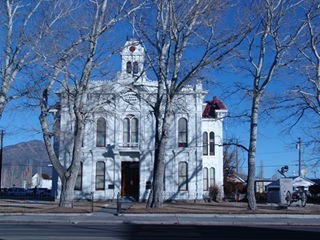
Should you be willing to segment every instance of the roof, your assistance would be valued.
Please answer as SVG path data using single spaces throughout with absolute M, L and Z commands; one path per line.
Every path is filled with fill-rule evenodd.
M 42 173 L 41 176 L 41 178 L 47 180 L 51 180 L 51 177 L 49 175 Z M 35 177 L 37 177 L 41 174 L 37 173 L 33 175 L 33 179 Z
M 235 173 L 231 173 L 227 175 L 227 182 L 242 183 L 246 183 L 246 180 L 243 179 L 246 179 L 242 176 L 239 176 L 243 174 L 241 174 Z
M 314 182 L 306 178 L 301 177 L 297 176 L 299 177 L 287 177 L 283 179 L 291 179 L 292 181 L 292 185 L 295 187 L 308 187 L 315 184 L 314 183 Z M 280 181 L 279 179 L 275 181 L 268 185 L 268 186 L 272 187 L 270 186 L 278 186 L 280 185 Z
M 317 185 L 320 185 L 320 179 L 309 179 L 312 181 Z
M 293 186 L 297 187 L 301 186 L 304 187 L 308 187 L 315 184 L 314 182 L 304 177 L 301 177 L 299 176 L 293 179 Z
M 205 103 L 207 103 L 202 115 L 205 118 L 215 118 L 216 116 L 216 110 L 227 110 L 227 109 L 222 101 L 216 98 L 216 96 L 214 96 L 212 100 Z

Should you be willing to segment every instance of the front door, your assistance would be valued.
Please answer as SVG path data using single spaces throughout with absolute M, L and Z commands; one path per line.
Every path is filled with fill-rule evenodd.
M 139 198 L 139 162 L 122 162 L 121 165 L 121 196 L 126 197 L 132 197 L 136 200 L 140 199 Z

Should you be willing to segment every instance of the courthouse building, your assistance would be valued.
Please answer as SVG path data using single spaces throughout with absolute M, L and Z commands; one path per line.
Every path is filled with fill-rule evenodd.
M 121 69 L 114 80 L 90 82 L 86 109 L 91 109 L 85 129 L 82 151 L 82 161 L 75 189 L 76 199 L 88 198 L 93 192 L 95 199 L 116 199 L 118 194 L 124 197 L 128 197 L 140 201 L 147 200 L 152 184 L 152 178 L 154 155 L 155 120 L 150 107 L 148 103 L 154 101 L 157 88 L 157 82 L 149 79 L 144 71 L 145 55 L 143 47 L 136 40 L 128 40 L 121 51 Z M 223 118 L 228 111 L 222 102 L 216 98 L 208 102 L 203 102 L 207 93 L 200 82 L 192 86 L 186 86 L 177 97 L 174 103 L 174 113 L 167 146 L 165 164 L 164 195 L 165 199 L 188 200 L 200 200 L 207 196 L 210 185 L 217 185 L 222 188 L 223 182 Z M 60 96 L 59 129 L 60 135 L 58 152 L 60 161 L 66 165 L 70 162 L 71 142 L 71 134 L 73 118 L 69 111 L 67 99 L 62 92 Z M 61 187 L 58 181 L 57 188 Z

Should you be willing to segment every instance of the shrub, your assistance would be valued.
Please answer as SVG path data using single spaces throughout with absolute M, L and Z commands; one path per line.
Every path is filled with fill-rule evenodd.
M 213 185 L 209 187 L 209 199 L 213 201 L 219 201 L 221 191 L 220 190 L 219 186 L 215 185 Z

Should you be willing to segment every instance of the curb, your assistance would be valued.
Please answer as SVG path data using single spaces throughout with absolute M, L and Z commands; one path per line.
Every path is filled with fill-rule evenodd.
M 302 219 L 320 219 L 320 215 L 316 214 L 237 214 L 239 215 L 233 214 L 190 214 L 186 213 L 186 214 L 164 213 L 163 214 L 159 213 L 150 213 L 146 214 L 132 213 L 124 213 L 119 215 L 119 216 L 130 217 L 147 217 L 145 216 L 152 217 L 192 217 L 215 218 L 234 218 L 238 219 L 249 218 L 281 218 Z

